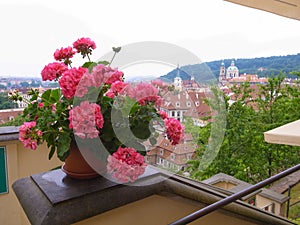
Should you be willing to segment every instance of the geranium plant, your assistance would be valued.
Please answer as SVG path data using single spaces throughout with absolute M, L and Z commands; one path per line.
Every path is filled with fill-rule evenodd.
M 59 160 L 63 161 L 68 157 L 71 140 L 100 139 L 106 149 L 110 153 L 107 159 L 107 169 L 114 177 L 124 181 L 135 180 L 137 176 L 144 172 L 145 165 L 144 161 L 145 149 L 143 142 L 148 140 L 153 146 L 156 142 L 157 132 L 155 128 L 159 125 L 163 126 L 166 137 L 175 145 L 179 143 L 183 136 L 183 127 L 177 119 L 167 117 L 164 112 L 160 112 L 159 108 L 162 101 L 158 88 L 162 84 L 158 82 L 136 84 L 124 82 L 124 75 L 122 71 L 110 67 L 111 62 L 104 61 L 98 62 L 91 61 L 90 57 L 96 45 L 90 38 L 81 38 L 74 42 L 72 47 L 57 49 L 54 54 L 55 62 L 49 64 L 44 67 L 41 73 L 42 81 L 58 81 L 59 88 L 49 89 L 42 93 L 35 89 L 31 89 L 27 94 L 31 96 L 28 102 L 28 107 L 24 109 L 23 115 L 27 121 L 20 128 L 19 138 L 26 148 L 36 149 L 39 144 L 46 142 L 49 149 L 49 160 L 56 151 Z M 83 58 L 88 60 L 82 66 L 72 67 L 72 57 L 76 54 L 81 54 Z M 15 92 L 11 99 L 22 100 L 19 94 Z M 115 54 L 119 52 L 121 48 L 112 48 Z

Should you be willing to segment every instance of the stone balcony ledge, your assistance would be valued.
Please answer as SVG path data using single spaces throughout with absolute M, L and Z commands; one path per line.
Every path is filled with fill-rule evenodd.
M 62 225 L 75 223 L 107 212 L 148 197 L 162 193 L 175 195 L 193 202 L 196 207 L 194 210 L 202 208 L 206 205 L 222 199 L 225 195 L 214 190 L 208 185 L 181 177 L 175 175 L 170 178 L 170 174 L 158 171 L 148 166 L 145 174 L 137 181 L 132 185 L 120 184 L 110 181 L 103 177 L 87 180 L 75 180 L 66 176 L 61 170 L 55 170 L 35 175 L 17 180 L 13 185 L 13 189 L 31 224 L 36 225 Z M 276 216 L 240 201 L 237 201 L 217 211 L 222 214 L 226 214 L 245 222 L 244 224 L 256 224 L 260 225 L 271 224 L 293 224 L 284 218 Z M 168 224 L 184 216 L 186 216 L 174 213 Z M 140 221 L 139 224 L 147 224 Z M 221 223 L 225 225 L 228 223 Z

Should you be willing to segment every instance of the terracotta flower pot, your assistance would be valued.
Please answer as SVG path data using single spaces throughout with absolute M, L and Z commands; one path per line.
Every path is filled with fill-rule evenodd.
M 70 153 L 69 155 L 62 166 L 61 170 L 67 174 L 67 176 L 77 179 L 91 179 L 100 176 L 86 161 L 83 157 L 81 153 L 76 144 L 77 143 L 71 142 L 70 149 Z

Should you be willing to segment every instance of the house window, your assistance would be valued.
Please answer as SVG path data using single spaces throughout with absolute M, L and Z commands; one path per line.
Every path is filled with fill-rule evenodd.
M 176 102 L 176 107 L 180 107 L 180 102 Z
M 196 106 L 199 106 L 199 102 L 197 100 L 195 103 Z
M 254 198 L 256 197 L 252 198 L 248 200 L 248 204 L 255 206 L 256 204 L 256 198 Z
M 7 172 L 6 155 L 6 151 L 5 147 L 0 147 L 0 194 L 8 193 L 7 176 Z
M 161 164 L 159 165 L 163 164 L 164 160 L 163 159 L 158 157 L 157 160 L 157 164 Z
M 172 117 L 176 116 L 175 115 L 175 111 L 172 111 Z
M 164 155 L 164 150 L 160 150 L 160 155 Z
M 180 114 L 180 111 L 177 111 L 177 115 L 179 118 Z
M 192 158 L 192 154 L 187 154 L 187 160 L 191 160 Z
M 275 212 L 275 205 L 273 202 L 267 205 L 262 208 L 263 210 L 273 213 Z
M 168 168 L 169 164 L 168 161 L 164 160 L 163 165 L 163 167 Z
M 186 102 L 187 107 L 191 107 L 191 102 L 187 101 L 189 102 Z
M 175 154 L 173 152 L 171 155 L 171 160 L 173 160 L 174 162 L 175 158 Z

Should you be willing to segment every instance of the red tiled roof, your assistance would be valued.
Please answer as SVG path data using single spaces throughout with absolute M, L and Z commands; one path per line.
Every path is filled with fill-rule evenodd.
M 185 111 L 184 115 L 186 116 L 190 116 L 196 118 L 203 116 L 207 116 L 210 112 L 210 107 L 206 104 L 204 103 L 204 99 L 208 98 L 208 93 L 196 91 L 181 91 L 178 93 L 170 92 L 166 93 L 163 97 L 163 103 L 161 107 L 162 109 L 167 110 L 183 110 Z

